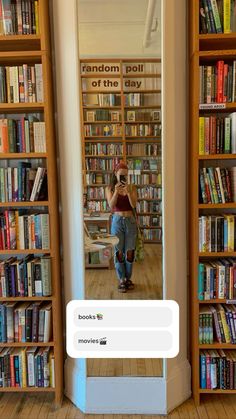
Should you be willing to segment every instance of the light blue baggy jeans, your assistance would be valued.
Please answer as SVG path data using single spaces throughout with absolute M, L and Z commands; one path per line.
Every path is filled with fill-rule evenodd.
M 132 274 L 133 262 L 127 260 L 127 250 L 135 250 L 136 239 L 137 235 L 137 225 L 136 220 L 134 216 L 126 217 L 121 216 L 117 214 L 113 214 L 112 217 L 111 230 L 111 234 L 117 236 L 120 242 L 115 246 L 115 250 L 114 261 L 116 272 L 119 280 L 131 279 Z M 123 257 L 121 259 L 117 257 L 119 252 L 122 252 Z

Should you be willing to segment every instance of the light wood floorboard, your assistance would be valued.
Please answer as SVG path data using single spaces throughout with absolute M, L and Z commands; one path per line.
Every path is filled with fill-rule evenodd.
M 168 414 L 167 416 L 153 415 L 92 415 L 84 414 L 78 409 L 65 396 L 61 408 L 55 410 L 53 404 L 53 394 L 32 394 L 0 393 L 0 418 L 3 419 L 159 419 L 163 418 L 174 419 L 236 419 L 236 395 L 204 395 L 203 399 L 200 406 L 195 406 L 193 399 L 191 398 Z

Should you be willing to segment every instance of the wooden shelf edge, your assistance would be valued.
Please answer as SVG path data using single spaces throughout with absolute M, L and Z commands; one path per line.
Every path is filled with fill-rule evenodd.
M 33 347 L 35 346 L 40 347 L 45 347 L 49 346 L 54 347 L 55 345 L 55 343 L 53 342 L 13 342 L 1 343 L 0 341 L 0 348 L 9 347 Z
M 3 392 L 55 392 L 56 390 L 55 388 L 51 387 L 23 387 L 25 388 L 17 387 L 0 387 L 0 393 Z

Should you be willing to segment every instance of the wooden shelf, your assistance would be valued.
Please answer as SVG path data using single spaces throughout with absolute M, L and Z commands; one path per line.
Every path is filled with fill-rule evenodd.
M 40 346 L 45 347 L 50 346 L 52 347 L 56 344 L 53 342 L 8 342 L 6 343 L 0 343 L 0 348 L 7 347 L 29 347 Z
M 45 297 L 24 297 L 18 296 L 20 297 L 0 297 L 0 302 L 13 301 L 19 302 L 36 301 L 53 301 L 54 299 L 54 297 L 53 296 Z
M 18 387 L 0 387 L 0 393 L 3 392 L 39 392 L 56 392 L 56 388 L 48 387 L 22 387 L 24 388 Z
M 204 394 L 204 393 L 215 394 L 213 393 L 218 394 L 236 394 L 236 390 L 230 390 L 214 389 L 199 389 L 198 392 Z
M 131 124 L 135 125 L 140 124 L 154 124 L 161 125 L 161 122 L 159 121 L 144 121 L 144 120 L 128 121 L 125 120 L 124 123 L 127 124 Z
M 158 139 L 162 137 L 160 135 L 156 136 L 155 135 L 147 136 L 127 136 L 126 134 L 125 138 L 128 139 L 135 139 L 139 140 L 140 138 L 145 140 L 148 139 Z
M 83 137 L 86 139 L 84 140 L 90 140 L 88 141 L 95 139 L 108 139 L 108 140 L 110 139 L 111 140 L 119 138 L 121 141 L 122 139 L 122 135 L 117 136 L 113 135 L 115 136 L 107 136 L 97 135 L 99 136 L 93 135 L 95 136 L 87 136 Z
M 4 36 L 6 35 L 1 35 L 0 38 L 0 51 L 15 51 L 13 52 L 20 50 L 25 51 L 29 50 L 31 51 L 36 50 L 40 50 L 41 42 L 41 36 L 39 35 L 10 35 Z
M 111 144 L 115 142 L 122 143 L 122 138 L 118 139 L 117 139 L 113 137 L 107 137 L 101 138 L 103 137 L 94 138 L 94 137 L 90 139 L 87 138 L 83 141 L 88 142 L 94 142 L 111 143 Z
M 124 156 L 121 155 L 86 155 L 83 157 L 88 158 L 109 158 L 107 159 L 114 158 L 119 158 Z
M 217 343 L 209 344 L 199 344 L 199 349 L 236 349 L 236 344 L 226 343 L 221 343 L 215 342 Z
M 234 203 L 224 203 L 214 204 L 216 203 L 208 204 L 200 204 L 198 205 L 199 209 L 231 209 L 236 209 L 236 202 L 232 202 Z
M 94 105 L 86 105 L 88 106 L 83 105 L 83 109 L 89 110 L 98 109 L 117 109 L 121 110 L 121 105 L 115 105 L 111 106 L 109 105 L 105 106 L 103 105 L 104 106 Z
M 204 258 L 226 257 L 236 257 L 236 251 L 234 252 L 201 252 L 199 253 L 199 257 Z
M 124 94 L 124 95 L 132 93 L 137 93 L 146 94 L 144 93 L 151 94 L 160 94 L 161 92 L 161 90 L 160 89 L 154 90 L 147 90 L 149 89 L 143 90 L 139 90 L 140 89 L 136 90 L 132 90 L 126 91 L 125 89 Z
M 43 111 L 45 107 L 45 104 L 43 103 L 0 103 L 0 111 L 1 113 L 26 112 L 30 112 L 34 113 L 36 111 Z
M 213 154 L 211 155 L 199 155 L 198 158 L 200 160 L 218 160 L 227 159 L 229 160 L 234 159 L 232 160 L 236 159 L 236 154 Z
M 51 252 L 50 250 L 46 249 L 17 249 L 15 250 L 0 250 L 0 255 L 10 255 L 27 254 L 50 254 Z
M 138 106 L 124 106 L 125 109 L 161 109 L 161 106 L 157 105 L 159 106 L 155 105 L 142 105 Z
M 232 300 L 226 299 L 212 299 L 208 300 L 198 300 L 198 303 L 201 304 L 219 304 L 217 303 L 224 304 L 235 304 L 232 302 L 231 301 L 236 301 L 236 299 L 230 299 Z M 230 301 L 230 302 L 227 303 L 227 301 Z
M 4 203 L 0 202 L 0 208 L 3 207 L 3 208 L 8 207 L 33 207 L 48 206 L 49 204 L 49 202 L 47 201 L 32 201 L 34 202 L 28 201 L 24 201 L 26 202 L 6 202 Z

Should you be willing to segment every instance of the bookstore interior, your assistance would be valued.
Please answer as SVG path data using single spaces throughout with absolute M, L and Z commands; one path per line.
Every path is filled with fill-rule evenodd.
M 148 58 L 144 57 L 140 59 L 139 43 L 141 39 L 137 36 L 132 45 L 133 53 L 127 54 L 123 44 L 122 29 L 117 34 L 119 41 L 105 51 L 102 42 L 94 42 L 92 38 L 102 39 L 110 34 L 101 29 L 102 20 L 111 18 L 111 11 L 107 10 L 107 3 L 91 8 L 86 1 L 78 1 L 79 29 L 79 43 L 81 124 L 82 157 L 84 194 L 85 260 L 85 290 L 87 299 L 157 299 L 162 299 L 162 175 L 161 84 L 161 23 L 160 2 L 157 2 L 154 12 L 157 28 L 149 50 Z M 88 376 L 114 376 L 125 375 L 158 376 L 162 375 L 162 361 L 157 359 L 108 360 L 110 365 L 106 368 L 100 359 L 87 360 Z M 123 9 L 119 11 L 119 5 L 117 1 L 112 8 L 112 13 L 118 15 L 120 20 L 130 19 Z M 138 237 L 142 238 L 139 251 L 134 252 Z M 96 16 L 96 21 L 91 32 L 90 22 L 94 21 Z M 146 9 L 143 4 L 142 12 Z

